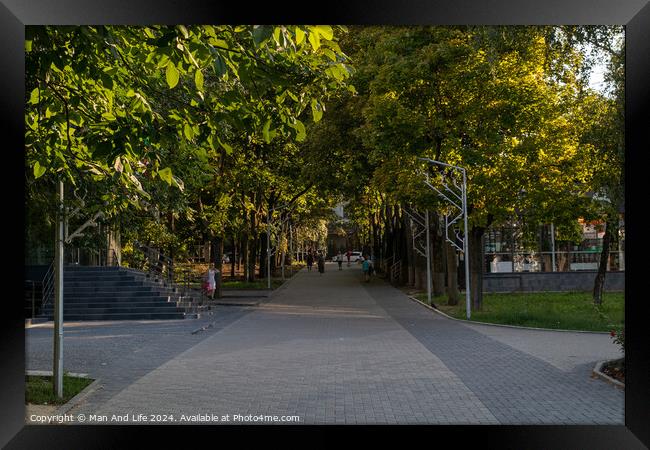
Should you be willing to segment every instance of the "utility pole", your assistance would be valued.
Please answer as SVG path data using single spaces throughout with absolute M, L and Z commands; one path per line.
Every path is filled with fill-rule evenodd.
M 59 181 L 58 192 L 59 195 L 58 214 L 56 225 L 55 268 L 55 293 L 54 316 L 54 335 L 53 388 L 57 398 L 63 398 L 63 309 L 63 282 L 64 248 L 65 232 L 64 225 L 65 221 L 64 198 L 64 185 L 62 181 Z

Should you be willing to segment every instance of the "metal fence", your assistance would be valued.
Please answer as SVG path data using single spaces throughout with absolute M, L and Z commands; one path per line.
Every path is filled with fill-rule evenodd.
M 489 273 L 536 272 L 570 272 L 588 270 L 598 270 L 600 265 L 601 253 L 592 251 L 574 251 L 564 252 L 529 252 L 525 253 L 497 252 L 484 253 L 484 272 Z M 607 271 L 625 271 L 624 256 L 623 251 L 609 251 Z

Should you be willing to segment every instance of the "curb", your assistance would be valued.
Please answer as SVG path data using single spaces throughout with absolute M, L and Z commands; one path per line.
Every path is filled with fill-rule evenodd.
M 78 405 L 90 395 L 101 387 L 99 378 L 97 378 L 76 395 L 67 402 L 56 409 L 55 415 L 64 415 Z M 52 371 L 27 370 L 25 375 L 32 376 L 52 376 Z M 89 374 L 83 373 L 66 373 L 66 375 L 79 378 L 90 378 Z
M 452 317 L 437 309 L 430 306 L 414 297 L 407 295 L 408 298 L 433 311 L 451 320 L 457 321 L 469 324 L 485 325 L 497 327 L 527 330 L 562 332 L 576 333 L 599 334 L 604 335 L 610 333 L 606 332 L 576 330 L 554 329 L 532 327 L 527 327 L 503 324 L 498 324 L 460 319 Z
M 602 361 L 597 362 L 592 372 L 592 378 L 598 378 L 610 384 L 611 384 L 620 389 L 625 389 L 625 384 L 607 375 L 601 371 L 602 368 L 605 364 L 616 360 L 608 360 Z
M 62 415 L 67 413 L 80 404 L 84 400 L 98 389 L 102 388 L 102 385 L 100 385 L 100 379 L 96 379 L 93 382 L 71 399 L 65 404 L 58 408 L 56 414 L 58 415 Z

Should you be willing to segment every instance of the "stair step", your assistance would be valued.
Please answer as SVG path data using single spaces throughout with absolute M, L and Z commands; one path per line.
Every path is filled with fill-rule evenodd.
M 63 311 L 79 308 L 107 308 L 150 307 L 161 308 L 178 305 L 178 302 L 169 302 L 165 301 L 163 302 L 129 302 L 115 303 L 117 302 L 85 303 L 80 302 L 78 303 L 64 303 L 63 307 Z M 43 312 L 49 312 L 54 310 L 53 306 L 49 304 L 43 307 Z
M 64 321 L 81 321 L 104 320 L 108 321 L 113 320 L 163 320 L 184 319 L 186 315 L 182 312 L 178 312 L 176 313 L 138 313 L 88 314 L 64 314 Z M 50 315 L 47 320 L 53 320 Z

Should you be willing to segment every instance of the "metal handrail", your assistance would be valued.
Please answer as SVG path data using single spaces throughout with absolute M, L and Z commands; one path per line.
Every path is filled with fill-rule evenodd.
M 42 281 L 42 297 L 41 306 L 44 307 L 54 296 L 54 261 L 52 261 Z
M 158 276 L 162 279 L 172 283 L 174 282 L 174 264 L 173 259 L 165 255 L 158 249 L 152 248 L 135 240 L 134 247 L 143 253 L 145 257 L 145 263 L 146 269 L 152 276 Z M 157 255 L 157 261 L 153 264 L 151 255 Z M 167 269 L 165 274 L 165 265 Z
M 401 271 L 401 260 L 398 260 L 390 266 L 390 273 L 391 279 L 390 281 L 392 282 L 399 277 L 399 271 Z

